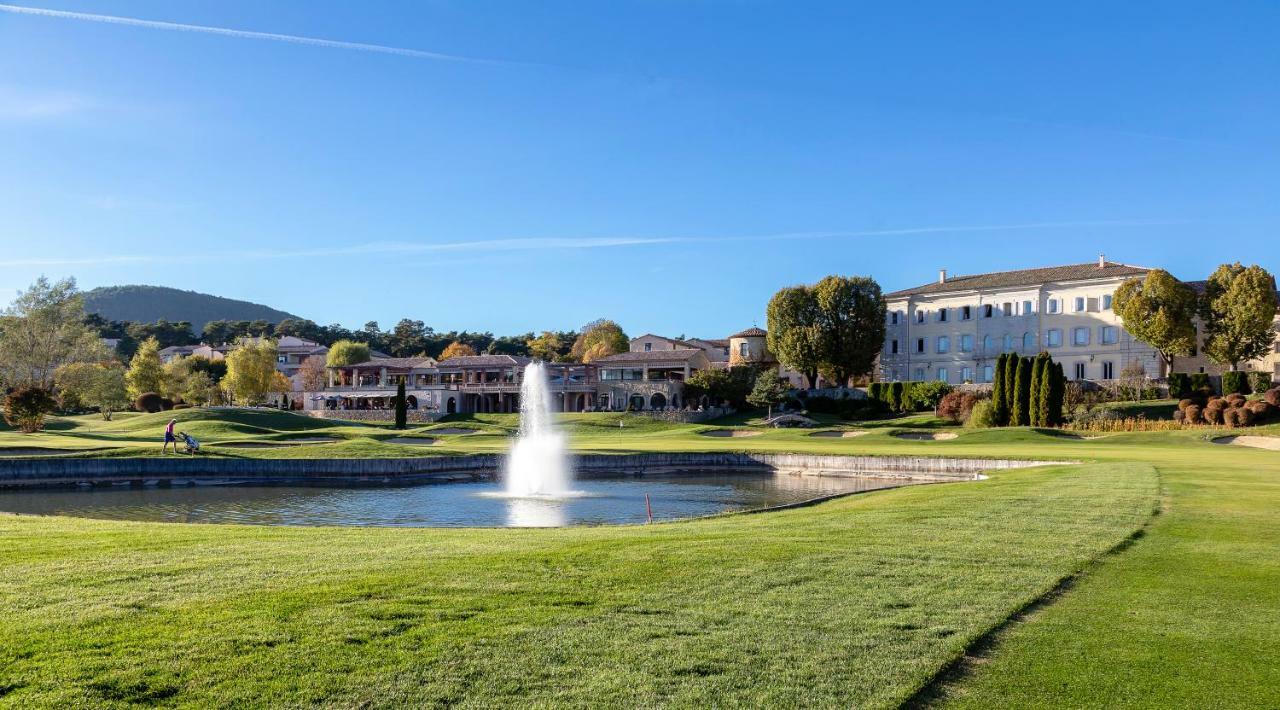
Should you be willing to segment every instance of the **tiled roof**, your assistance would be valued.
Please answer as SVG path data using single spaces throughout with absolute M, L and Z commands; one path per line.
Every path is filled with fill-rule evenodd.
M 525 366 L 533 359 L 522 356 L 499 355 L 476 355 L 472 356 L 456 356 L 440 362 L 441 367 L 473 367 L 496 366 Z
M 704 353 L 702 349 L 693 348 L 689 349 L 658 350 L 646 352 L 628 352 L 612 355 L 597 359 L 593 363 L 618 363 L 641 362 L 670 361 L 685 361 Z
M 731 338 L 758 337 L 767 337 L 767 331 L 758 327 L 752 327 L 734 334 L 729 337 Z
M 886 294 L 888 298 L 960 291 L 1037 285 L 1044 283 L 1135 276 L 1145 275 L 1150 269 L 1107 261 L 1103 267 L 1096 262 L 1088 263 L 971 275 L 949 276 L 944 283 L 935 282 Z
M 371 369 L 384 367 L 398 369 L 430 368 L 435 366 L 435 361 L 428 357 L 416 357 L 402 358 L 387 357 L 383 358 L 375 358 L 359 363 L 343 366 L 349 368 Z
M 729 343 L 728 339 L 724 338 L 717 339 L 694 339 L 717 347 L 727 347 Z

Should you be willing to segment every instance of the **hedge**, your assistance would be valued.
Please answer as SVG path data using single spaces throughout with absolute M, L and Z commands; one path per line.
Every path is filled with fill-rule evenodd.
M 1221 394 L 1226 395 L 1238 393 L 1246 395 L 1250 393 L 1247 373 L 1236 371 L 1223 372 L 1221 379 Z

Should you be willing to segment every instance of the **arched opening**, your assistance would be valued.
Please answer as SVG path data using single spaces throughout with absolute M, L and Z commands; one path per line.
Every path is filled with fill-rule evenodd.
M 454 414 L 457 412 L 457 408 L 456 399 L 453 397 L 448 397 L 446 404 L 446 414 Z
M 644 409 L 645 403 L 645 399 L 643 395 L 639 394 L 635 394 L 630 397 L 629 404 L 629 409 L 640 410 Z
M 650 409 L 659 410 L 666 408 L 666 397 L 661 393 L 654 393 L 650 399 Z
M 598 407 L 605 410 L 610 410 L 610 394 L 600 394 L 598 400 Z
M 406 408 L 413 410 L 417 410 L 419 406 L 418 400 L 415 395 L 406 395 Z

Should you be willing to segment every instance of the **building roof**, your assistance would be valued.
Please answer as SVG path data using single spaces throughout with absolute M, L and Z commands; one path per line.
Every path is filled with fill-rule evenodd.
M 717 347 L 727 347 L 730 341 L 726 338 L 695 338 L 691 341 L 705 343 Z
M 532 358 L 522 356 L 502 355 L 475 355 L 473 356 L 456 356 L 440 362 L 440 367 L 475 367 L 498 366 L 524 366 L 531 362 Z
M 687 361 L 699 355 L 705 355 L 703 350 L 698 348 L 629 352 L 619 353 L 594 360 L 592 364 L 611 364 L 672 361 Z
M 758 327 L 752 327 L 731 335 L 730 338 L 763 337 L 767 337 L 767 331 Z
M 431 368 L 436 366 L 436 361 L 428 357 L 413 357 L 405 358 L 383 357 L 376 357 L 363 362 L 340 366 L 344 368 L 375 369 L 375 368 L 404 369 Z
M 1114 262 L 1090 263 L 1037 268 L 972 275 L 949 276 L 942 282 L 935 282 L 886 294 L 888 298 L 974 290 L 1038 285 L 1043 283 L 1124 277 L 1144 275 L 1151 269 Z

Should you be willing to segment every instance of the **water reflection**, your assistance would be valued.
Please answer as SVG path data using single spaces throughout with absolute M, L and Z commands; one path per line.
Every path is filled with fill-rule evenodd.
M 669 520 L 793 503 L 828 495 L 900 486 L 911 483 L 900 479 L 807 476 L 723 472 L 658 478 L 577 481 L 575 496 L 561 500 L 506 497 L 499 483 L 462 483 L 400 487 L 237 487 L 215 486 L 0 492 L 0 511 L 143 521 L 284 525 L 419 526 L 497 526 L 548 527 L 579 524 L 638 524 L 647 521 L 645 495 L 650 497 L 655 520 Z

